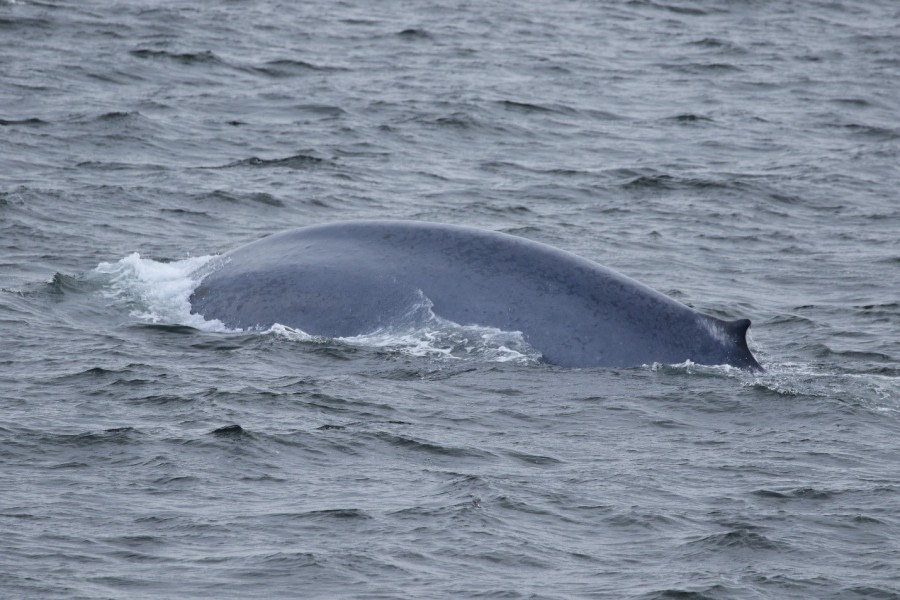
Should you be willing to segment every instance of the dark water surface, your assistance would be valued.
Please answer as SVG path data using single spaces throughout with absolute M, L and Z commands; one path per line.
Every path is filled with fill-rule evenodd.
M 371 598 L 899 598 L 900 583 L 900 5 L 895 2 L 640 1 L 624 2 L 130 2 L 0 2 L 0 596 L 5 598 L 336 597 Z M 187 298 L 211 256 L 284 228 L 350 218 L 411 218 L 479 226 L 539 240 L 594 259 L 715 317 L 753 319 L 751 346 L 768 370 L 761 374 L 688 364 L 568 371 L 545 364 L 512 334 L 444 323 L 344 340 L 317 340 L 289 330 L 229 332 L 188 313 Z

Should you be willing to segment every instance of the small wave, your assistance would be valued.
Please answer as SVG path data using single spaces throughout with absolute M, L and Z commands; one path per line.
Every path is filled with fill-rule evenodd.
M 490 452 L 478 449 L 444 445 L 439 443 L 428 441 L 382 431 L 369 434 L 367 436 L 386 443 L 390 446 L 404 450 L 445 457 L 460 458 L 492 459 L 496 456 Z
M 853 308 L 865 313 L 889 316 L 893 317 L 894 316 L 900 315 L 900 302 L 886 302 L 884 303 L 856 305 Z
M 143 116 L 139 111 L 112 111 L 99 115 L 95 120 L 102 121 L 111 121 L 124 120 L 134 118 L 142 118 Z
M 110 445 L 132 445 L 137 437 L 143 434 L 139 431 L 131 427 L 104 429 L 98 432 L 92 431 L 74 434 L 47 434 L 43 436 L 42 443 L 48 445 L 77 447 L 79 448 Z
M 282 513 L 269 516 L 273 518 L 283 518 L 289 520 L 305 520 L 309 519 L 314 520 L 368 520 L 373 517 L 363 510 L 354 508 L 327 508 L 294 513 Z
M 79 168 L 87 168 L 101 170 L 120 170 L 143 169 L 158 171 L 165 170 L 165 166 L 149 163 L 130 163 L 111 161 L 113 162 L 95 161 L 83 161 L 74 165 Z
M 652 530 L 659 530 L 673 526 L 673 520 L 668 516 L 653 512 L 649 512 L 632 509 L 626 512 L 615 514 L 604 519 L 607 523 L 617 528 L 639 529 Z
M 664 69 L 672 72 L 696 75 L 701 75 L 713 73 L 736 72 L 743 72 L 742 68 L 730 63 L 718 62 L 711 62 L 709 63 L 692 63 L 684 64 L 664 63 L 657 65 Z
M 575 112 L 573 109 L 563 106 L 552 105 L 550 106 L 532 103 L 508 100 L 499 101 L 500 106 L 507 110 L 529 113 L 550 113 L 571 114 Z
M 12 120 L 0 119 L 0 126 L 13 126 L 17 125 L 34 126 L 41 126 L 49 124 L 42 119 L 36 118 L 25 118 L 27 119 Z
M 725 52 L 733 54 L 745 54 L 749 51 L 732 41 L 713 37 L 706 37 L 695 41 L 689 42 L 688 45 L 699 48 L 708 49 L 720 52 Z
M 207 201 L 237 203 L 241 203 L 245 201 L 276 207 L 284 207 L 285 203 L 276 197 L 264 192 L 257 192 L 238 195 L 232 192 L 221 190 L 214 190 L 214 191 L 196 195 L 195 198 L 201 201 Z
M 563 461 L 553 457 L 514 451 L 507 451 L 506 455 L 521 462 L 529 465 L 542 466 L 548 466 L 562 464 Z
M 401 31 L 397 33 L 398 36 L 405 39 L 430 39 L 431 36 L 426 30 L 417 28 L 409 28 Z
M 216 168 L 234 168 L 239 167 L 262 168 L 277 168 L 304 169 L 314 166 L 320 165 L 329 161 L 319 157 L 301 153 L 287 157 L 274 159 L 263 159 L 254 156 L 244 159 L 238 160 Z
M 421 120 L 427 124 L 456 129 L 477 129 L 483 126 L 477 119 L 464 112 L 458 111 L 449 115 L 433 118 L 426 118 Z
M 254 66 L 244 68 L 249 72 L 263 75 L 274 78 L 283 78 L 300 76 L 316 72 L 322 72 L 339 71 L 344 69 L 337 67 L 323 66 L 297 59 L 278 59 L 265 62 L 262 66 Z
M 680 123 L 690 123 L 707 122 L 711 122 L 714 120 L 712 118 L 704 116 L 691 113 L 683 113 L 685 114 L 680 114 L 667 118 Z
M 822 365 L 766 361 L 763 355 L 766 372 L 753 374 L 742 382 L 743 385 L 774 396 L 804 398 L 817 400 L 837 398 L 843 404 L 878 413 L 896 413 L 900 408 L 900 373 L 894 368 L 881 363 L 835 364 L 829 368 Z
M 877 105 L 875 103 L 868 99 L 856 97 L 849 97 L 845 98 L 836 98 L 828 100 L 830 103 L 853 108 L 869 108 Z
M 731 531 L 710 535 L 695 541 L 689 542 L 689 545 L 696 545 L 711 549 L 744 549 L 756 551 L 779 550 L 789 550 L 788 546 L 784 543 L 773 540 L 759 533 L 745 529 L 739 529 Z
M 339 117 L 349 114 L 342 107 L 325 104 L 299 104 L 294 107 L 297 111 L 332 117 Z M 381 156 L 388 156 L 388 153 L 380 153 Z M 354 155 L 351 153 L 345 153 L 343 154 Z
M 238 424 L 229 425 L 220 427 L 211 432 L 211 434 L 216 436 L 235 439 L 238 438 L 242 438 L 250 436 L 248 432 Z
M 0 17 L 0 30 L 8 29 L 12 30 L 17 29 L 30 29 L 43 30 L 51 28 L 54 24 L 51 20 L 43 18 L 33 18 L 17 17 L 9 18 L 5 17 Z M 0 5 L 8 5 L 10 6 L 18 4 L 18 0 L 0 0 Z
M 833 498 L 834 493 L 809 487 L 804 487 L 783 491 L 765 489 L 754 490 L 753 495 L 764 498 L 780 499 L 787 500 L 793 499 L 812 500 L 827 500 Z
M 118 384 L 131 385 L 149 383 L 149 381 L 140 377 L 138 371 L 139 365 L 134 364 L 130 364 L 120 368 L 112 368 L 94 367 L 60 375 L 55 377 L 56 381 L 63 384 L 72 384 L 78 382 L 101 382 L 115 385 Z
M 651 3 L 650 4 L 655 7 L 664 9 L 668 11 L 676 14 L 692 16 L 701 16 L 709 14 L 708 11 L 692 6 L 683 6 L 672 4 Z
M 883 127 L 857 123 L 849 123 L 835 126 L 855 137 L 866 140 L 887 142 L 897 140 L 900 136 L 900 129 L 887 127 Z
M 868 361 L 876 363 L 892 363 L 893 357 L 885 353 L 867 349 L 866 350 L 852 349 L 835 349 L 823 343 L 815 344 L 809 346 L 809 350 L 818 358 L 828 358 L 835 357 L 842 362 L 848 359 L 860 361 Z
M 886 598 L 884 599 L 897 598 L 897 587 L 881 587 L 873 585 L 861 585 L 857 586 L 842 588 L 835 597 L 852 598 Z
M 627 190 L 661 190 L 665 191 L 674 190 L 742 190 L 748 187 L 746 183 L 739 180 L 718 180 L 693 177 L 682 177 L 654 171 L 636 172 L 629 170 L 625 170 L 622 174 L 630 178 L 620 186 Z
M 185 65 L 200 64 L 225 64 L 223 60 L 214 53 L 210 51 L 175 53 L 163 50 L 141 49 L 136 49 L 129 52 L 134 57 L 145 59 L 165 59 L 175 61 Z
M 733 597 L 735 591 L 724 586 L 716 584 L 697 590 L 691 590 L 679 588 L 668 588 L 652 592 L 642 597 L 645 600 L 712 600 L 727 597 Z

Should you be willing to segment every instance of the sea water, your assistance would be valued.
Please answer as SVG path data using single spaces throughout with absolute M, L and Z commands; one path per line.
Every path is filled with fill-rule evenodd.
M 12 598 L 900 598 L 900 169 L 900 7 L 894 2 L 563 1 L 559 2 L 130 2 L 0 1 L 0 596 Z M 519 334 L 442 321 L 423 300 L 409 326 L 348 339 L 322 339 L 282 327 L 241 332 L 189 313 L 189 293 L 227 250 L 283 229 L 352 218 L 406 218 L 477 226 L 545 242 L 607 265 L 709 315 L 753 320 L 750 343 L 765 373 L 687 363 L 619 369 L 564 369 L 547 365 Z

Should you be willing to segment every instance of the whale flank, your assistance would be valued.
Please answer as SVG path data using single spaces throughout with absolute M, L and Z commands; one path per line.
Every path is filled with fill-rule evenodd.
M 267 328 L 277 323 L 316 336 L 339 338 L 366 335 L 399 325 L 425 296 L 435 317 L 465 326 L 487 327 L 506 332 L 520 332 L 525 342 L 539 352 L 545 362 L 566 367 L 628 367 L 656 363 L 676 364 L 685 362 L 762 369 L 745 343 L 749 320 L 723 321 L 696 311 L 632 279 L 596 263 L 548 245 L 510 235 L 468 227 L 409 221 L 350 221 L 301 228 L 272 235 L 227 253 L 219 268 L 206 276 L 190 296 L 191 312 L 233 328 Z

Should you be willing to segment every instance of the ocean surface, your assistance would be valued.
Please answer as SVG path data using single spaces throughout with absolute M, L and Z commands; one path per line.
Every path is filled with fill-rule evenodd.
M 604 598 L 619 599 L 900 598 L 900 2 L 671 0 L 595 1 L 199 1 L 0 0 L 0 598 Z M 721 366 L 655 364 L 626 369 L 565 369 L 548 365 L 516 335 L 446 323 L 345 339 L 316 339 L 285 328 L 232 332 L 189 312 L 188 297 L 212 257 L 269 234 L 294 227 L 358 218 L 401 218 L 469 225 L 523 236 L 586 256 L 717 318 L 751 318 L 751 346 L 767 371 L 758 374 Z

